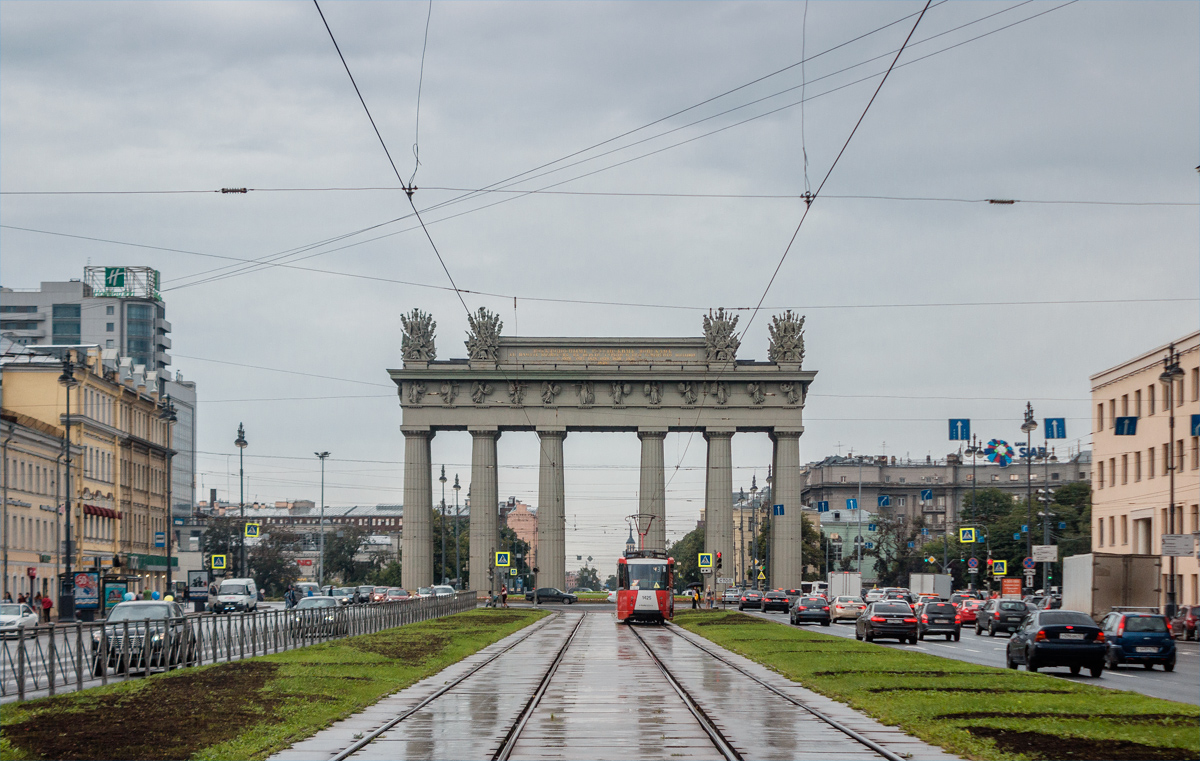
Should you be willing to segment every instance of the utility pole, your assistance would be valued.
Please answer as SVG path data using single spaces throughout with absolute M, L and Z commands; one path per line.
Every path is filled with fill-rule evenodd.
M 65 582 L 60 589 L 59 602 L 59 623 L 75 623 L 74 577 L 72 569 L 75 546 L 71 521 L 74 503 L 71 492 L 71 418 L 70 389 L 79 384 L 73 374 L 74 368 L 68 350 L 67 357 L 63 363 L 63 371 L 58 380 L 66 389 L 65 447 L 65 462 L 66 466 L 64 491 L 66 506 L 65 532 L 66 536 L 66 556 L 64 577 Z
M 462 591 L 461 566 L 459 531 L 459 520 L 460 516 L 459 505 L 459 494 L 461 487 L 458 474 L 455 474 L 453 488 L 455 495 L 455 505 L 456 517 L 454 529 L 454 535 L 456 555 L 455 580 L 455 588 Z
M 325 462 L 327 457 L 331 455 L 329 451 L 313 453 L 320 459 L 321 475 L 321 483 L 320 496 L 321 500 L 320 515 L 319 553 L 318 564 L 318 587 L 323 586 L 324 539 L 326 529 L 324 513 L 325 507 L 324 487 L 325 485 Z
M 1034 413 L 1031 403 L 1027 402 L 1024 421 L 1021 426 L 1021 430 L 1027 434 L 1026 460 L 1027 464 L 1027 511 L 1028 515 L 1026 529 L 1027 557 L 1032 557 L 1032 532 L 1033 522 L 1032 499 L 1032 465 L 1033 453 L 1031 445 L 1031 434 L 1038 427 L 1034 417 Z
M 166 564 L 166 585 L 167 593 L 171 595 L 172 581 L 171 563 L 172 557 L 172 543 L 174 523 L 173 516 L 173 459 L 174 453 L 172 437 L 172 426 L 177 420 L 176 410 L 168 394 L 164 399 L 160 411 L 160 418 L 166 423 L 167 431 L 167 508 L 166 512 L 167 524 L 165 534 L 165 541 L 167 557 Z
M 249 445 L 245 438 L 243 424 L 239 423 L 237 438 L 234 443 L 239 449 L 239 497 L 241 522 L 240 539 L 240 562 L 239 571 L 245 575 L 248 569 L 245 544 L 245 514 L 244 491 L 244 449 Z
M 858 454 L 858 489 L 857 494 L 856 509 L 858 521 L 858 540 L 856 543 L 856 548 L 858 572 L 861 579 L 862 569 L 862 551 L 863 547 L 862 520 L 862 456 Z
M 441 559 L 440 566 L 442 583 L 445 584 L 447 580 L 445 568 L 446 562 L 446 529 L 445 525 L 446 517 L 446 507 L 445 492 L 447 480 L 444 464 L 442 465 L 439 480 L 441 484 L 442 493 L 441 502 Z
M 1179 364 L 1179 355 L 1172 342 L 1164 359 L 1164 369 L 1159 379 L 1167 386 L 1167 394 L 1166 398 L 1169 410 L 1169 438 L 1168 447 L 1169 502 L 1167 532 L 1172 535 L 1176 533 L 1175 511 L 1175 478 L 1177 457 L 1181 457 L 1182 452 L 1176 454 L 1175 427 L 1175 412 L 1176 402 L 1174 398 L 1176 380 L 1183 377 L 1184 373 Z M 1172 554 L 1169 558 L 1169 570 L 1166 612 L 1168 618 L 1174 617 L 1176 607 L 1176 558 Z
M 10 533 L 8 515 L 8 488 L 10 476 L 9 470 L 8 448 L 14 436 L 14 424 L 10 423 L 2 446 L 3 450 L 3 509 L 3 590 L 5 594 L 9 593 L 8 585 L 9 581 L 9 555 Z

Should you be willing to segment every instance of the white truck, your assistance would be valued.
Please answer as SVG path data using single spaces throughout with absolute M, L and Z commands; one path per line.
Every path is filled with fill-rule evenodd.
M 860 572 L 831 572 L 828 576 L 828 590 L 827 599 L 833 599 L 839 596 L 852 596 L 860 599 L 862 585 Z
M 953 583 L 952 578 L 949 574 L 911 574 L 909 589 L 914 597 L 923 594 L 935 594 L 943 600 L 949 600 L 951 596 Z
M 1099 619 L 1117 607 L 1159 610 L 1161 586 L 1161 558 L 1156 555 L 1090 553 L 1063 558 L 1063 575 L 1062 609 L 1080 611 Z

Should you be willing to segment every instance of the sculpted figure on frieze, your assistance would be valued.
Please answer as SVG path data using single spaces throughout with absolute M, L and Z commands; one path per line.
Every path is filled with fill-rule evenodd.
M 500 334 L 503 324 L 498 315 L 490 312 L 483 306 L 476 313 L 468 315 L 470 330 L 465 344 L 468 352 L 468 358 L 473 361 L 498 361 L 498 355 Z
M 803 330 L 805 317 L 794 315 L 790 309 L 785 314 L 773 316 L 772 322 L 768 327 L 770 338 L 768 353 L 769 360 L 776 363 L 789 363 L 802 364 L 805 352 Z
M 542 385 L 542 389 L 541 396 L 543 403 L 547 405 L 552 404 L 557 396 L 562 391 L 560 384 L 550 381 L 545 381 Z
M 445 381 L 441 384 L 438 392 L 441 397 L 444 404 L 452 405 L 458 393 L 458 382 Z
M 728 389 L 728 384 L 720 381 L 712 384 L 712 393 L 719 405 L 723 405 L 727 403 L 729 394 Z
M 754 404 L 759 405 L 763 404 L 765 400 L 765 384 L 753 381 L 747 384 L 747 391 Z
M 583 381 L 576 384 L 580 404 L 585 407 L 593 404 L 595 399 L 594 390 L 594 386 L 592 381 Z
M 685 404 L 691 405 L 696 403 L 698 399 L 698 394 L 695 382 L 681 382 L 677 384 L 678 389 L 682 397 Z
M 515 380 L 508 383 L 508 394 L 510 401 L 513 405 L 519 405 L 523 403 L 523 399 L 526 391 L 526 385 L 524 382 Z
M 435 339 L 434 333 L 436 324 L 431 315 L 414 308 L 411 313 L 401 316 L 401 321 L 404 333 L 402 340 L 402 356 L 405 361 L 431 361 L 436 358 Z
M 741 341 L 734 332 L 739 318 L 731 313 L 727 313 L 722 306 L 715 314 L 710 310 L 709 314 L 703 317 L 703 324 L 705 335 L 706 357 L 709 362 L 734 362 Z
M 661 404 L 662 396 L 662 386 L 660 382 L 655 381 L 645 383 L 643 391 L 645 395 L 649 400 L 649 403 L 656 406 Z
M 780 384 L 780 389 L 789 404 L 797 404 L 800 399 L 800 383 L 785 382 Z
M 471 396 L 474 403 L 481 404 L 492 392 L 494 387 L 489 383 L 477 381 L 473 385 Z
M 632 385 L 628 383 L 615 381 L 611 383 L 610 394 L 613 401 L 614 405 L 621 405 L 624 397 L 632 393 Z
M 426 387 L 424 383 L 419 381 L 415 382 L 406 382 L 409 403 L 415 405 L 421 403 L 426 392 Z

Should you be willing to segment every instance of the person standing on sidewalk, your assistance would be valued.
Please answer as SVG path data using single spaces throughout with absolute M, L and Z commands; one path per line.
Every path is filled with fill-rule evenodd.
M 42 597 L 41 605 L 45 623 L 50 623 L 51 619 L 51 610 L 53 606 L 53 601 L 50 595 L 47 594 Z

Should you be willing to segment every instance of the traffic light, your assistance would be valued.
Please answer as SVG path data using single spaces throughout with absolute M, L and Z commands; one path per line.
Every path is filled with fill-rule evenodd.
M 720 551 L 715 554 L 715 561 L 716 569 L 719 570 L 722 568 L 722 555 Z

